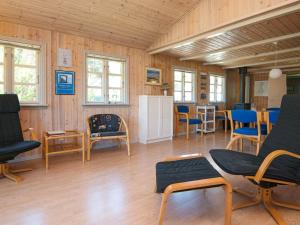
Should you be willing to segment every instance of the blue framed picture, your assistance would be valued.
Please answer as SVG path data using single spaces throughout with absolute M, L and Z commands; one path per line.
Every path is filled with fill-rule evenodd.
M 55 73 L 55 91 L 56 95 L 74 95 L 75 93 L 75 72 L 73 71 L 68 71 L 56 70 Z

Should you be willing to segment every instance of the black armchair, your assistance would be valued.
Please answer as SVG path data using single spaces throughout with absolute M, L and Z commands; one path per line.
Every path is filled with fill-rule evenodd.
M 19 117 L 18 113 L 20 110 L 20 106 L 19 101 L 17 95 L 11 94 L 1 94 L 0 97 L 0 173 L 6 177 L 16 182 L 20 182 L 22 178 L 12 173 L 15 172 L 23 172 L 27 170 L 14 171 L 10 170 L 8 165 L 8 161 L 12 160 L 19 154 L 24 152 L 29 151 L 40 146 L 40 142 L 35 141 L 31 140 L 27 141 L 24 140 Z M 35 139 L 37 137 L 33 132 L 32 128 L 23 131 L 31 133 L 31 139 Z
M 300 210 L 300 206 L 288 203 L 280 202 L 272 198 L 272 188 L 278 185 L 300 185 L 300 101 L 300 96 L 285 96 L 282 101 L 281 112 L 275 127 L 272 130 L 262 146 L 257 156 L 240 152 L 219 149 L 210 151 L 211 156 L 219 167 L 227 173 L 235 175 L 241 175 L 259 187 L 254 201 L 241 203 L 235 206 L 234 209 L 239 209 L 263 203 L 265 207 L 279 225 L 283 225 L 286 224 L 280 215 L 274 207 L 274 205 L 296 210 Z M 238 191 L 242 194 L 249 195 L 246 192 Z

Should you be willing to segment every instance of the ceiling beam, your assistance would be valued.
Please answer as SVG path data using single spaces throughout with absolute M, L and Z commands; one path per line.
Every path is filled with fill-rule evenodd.
M 254 15 L 248 18 L 221 25 L 215 29 L 192 36 L 191 36 L 180 41 L 173 42 L 168 44 L 166 44 L 160 47 L 151 49 L 148 49 L 148 53 L 151 54 L 155 54 L 163 52 L 177 47 L 178 46 L 183 46 L 187 44 L 192 42 L 193 43 L 200 40 L 210 38 L 208 37 L 213 37 L 221 33 L 225 33 L 233 30 L 239 28 L 259 22 L 267 20 L 274 18 L 300 10 L 300 3 L 294 3 L 296 4 L 292 4 L 275 9 L 269 11 Z
M 244 67 L 256 66 L 268 64 L 275 63 L 285 62 L 297 60 L 298 62 L 300 59 L 300 57 L 293 57 L 289 58 L 281 59 L 277 60 L 273 60 L 260 62 L 255 63 L 243 64 L 232 66 L 228 66 L 222 68 L 224 69 L 231 69 L 235 68 Z M 275 66 L 278 67 L 280 68 L 280 66 Z
M 290 48 L 282 50 L 269 52 L 257 54 L 249 55 L 250 56 L 239 57 L 227 60 L 222 60 L 211 62 L 205 63 L 202 65 L 210 65 L 221 64 L 225 65 L 230 63 L 238 61 L 251 59 L 261 57 L 269 56 L 279 54 L 287 53 L 291 52 L 300 51 L 300 47 L 296 47 L 298 48 Z
M 300 62 L 299 64 L 295 64 L 283 65 L 279 67 L 284 71 L 296 71 L 300 70 Z M 269 67 L 254 68 L 250 68 L 249 67 L 248 72 L 254 72 L 258 71 L 269 70 L 275 68 L 272 66 L 267 66 Z M 293 67 L 299 67 L 299 68 L 291 68 Z
M 300 32 L 295 33 L 291 34 L 290 34 L 262 40 L 249 43 L 235 46 L 221 49 L 213 51 L 203 53 L 180 58 L 181 61 L 196 59 L 202 58 L 209 55 L 218 54 L 225 52 L 236 50 L 239 50 L 245 48 L 252 47 L 265 44 L 282 41 L 288 39 L 294 38 L 296 37 L 300 37 Z

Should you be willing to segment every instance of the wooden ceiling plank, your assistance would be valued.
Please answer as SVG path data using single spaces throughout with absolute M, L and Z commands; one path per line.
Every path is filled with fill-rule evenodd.
M 292 65 L 284 65 L 280 67 L 282 69 L 280 70 L 287 71 L 298 71 L 300 69 L 300 65 L 300 64 L 296 64 Z M 269 70 L 275 67 L 261 67 L 259 68 L 250 68 L 249 67 L 248 72 L 252 72 L 265 70 Z M 299 68 L 292 68 L 294 67 L 299 67 Z
M 241 45 L 231 47 L 217 50 L 215 51 L 207 52 L 191 56 L 181 58 L 179 59 L 183 61 L 186 60 L 196 59 L 199 58 L 204 57 L 210 54 L 217 54 L 221 52 L 228 51 L 238 50 L 241 49 L 261 45 L 284 40 L 297 37 L 300 37 L 300 32 L 296 33 L 281 36 L 262 40 L 249 43 Z

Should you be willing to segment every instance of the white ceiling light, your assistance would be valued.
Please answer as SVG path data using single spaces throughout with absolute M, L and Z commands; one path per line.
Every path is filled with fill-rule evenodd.
M 191 45 L 195 42 L 189 42 L 185 43 L 175 46 L 174 49 L 175 49 L 187 46 Z
M 277 54 L 278 56 L 277 49 L 277 42 L 274 42 L 274 44 L 276 47 L 276 54 L 275 58 L 276 56 L 275 61 L 276 61 L 275 65 L 275 68 L 271 69 L 271 71 L 269 73 L 269 78 L 273 79 L 277 79 L 281 77 L 282 75 L 282 70 L 278 68 L 276 68 L 277 66 Z
M 276 68 L 272 69 L 269 73 L 269 77 L 272 79 L 277 79 L 282 76 L 282 70 L 278 68 Z

